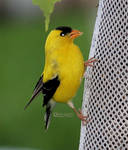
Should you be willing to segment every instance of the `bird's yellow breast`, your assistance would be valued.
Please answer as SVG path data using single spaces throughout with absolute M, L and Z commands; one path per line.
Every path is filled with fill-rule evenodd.
M 66 46 L 62 48 L 61 49 L 54 52 L 54 54 L 53 58 L 57 58 L 52 62 L 55 64 L 55 71 L 58 75 L 59 76 L 60 84 L 55 93 L 53 97 L 53 99 L 57 102 L 66 102 L 72 99 L 75 95 L 80 85 L 81 81 L 83 77 L 84 71 L 84 60 L 80 50 L 77 46 L 72 43 L 73 44 L 69 44 L 66 48 Z

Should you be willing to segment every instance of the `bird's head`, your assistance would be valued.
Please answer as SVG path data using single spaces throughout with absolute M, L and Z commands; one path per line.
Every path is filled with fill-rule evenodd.
M 45 49 L 52 49 L 60 47 L 64 47 L 63 46 L 73 42 L 73 40 L 81 35 L 83 35 L 81 34 L 83 33 L 78 30 L 74 30 L 70 27 L 65 26 L 62 26 L 58 27 L 50 32 L 47 38 L 46 42 Z

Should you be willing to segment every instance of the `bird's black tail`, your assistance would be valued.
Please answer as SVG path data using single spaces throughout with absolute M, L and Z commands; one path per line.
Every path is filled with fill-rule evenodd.
M 55 101 L 54 103 L 51 99 L 49 103 L 48 101 L 48 104 L 46 106 L 46 111 L 44 116 L 45 126 L 46 131 L 47 130 L 49 126 L 51 118 L 52 110 L 55 105 Z
M 47 130 L 49 126 L 51 117 L 51 112 L 52 114 L 51 109 L 51 107 L 48 103 L 46 107 L 46 112 L 44 117 L 45 125 L 45 129 Z

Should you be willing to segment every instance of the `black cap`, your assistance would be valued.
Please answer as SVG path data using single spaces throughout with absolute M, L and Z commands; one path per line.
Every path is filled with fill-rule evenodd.
M 56 30 L 61 30 L 61 32 L 62 30 L 61 35 L 66 35 L 67 33 L 71 33 L 72 32 L 72 28 L 67 26 L 59 26 L 61 27 L 57 27 Z

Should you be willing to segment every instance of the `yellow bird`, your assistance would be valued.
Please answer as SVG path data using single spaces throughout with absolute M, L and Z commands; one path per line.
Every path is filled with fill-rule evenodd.
M 44 98 L 43 105 L 44 106 L 46 106 L 45 121 L 45 129 L 48 129 L 49 123 L 50 118 L 52 110 L 55 105 L 56 102 L 63 103 L 65 103 L 71 107 L 79 118 L 84 122 L 86 121 L 87 117 L 83 115 L 81 111 L 77 111 L 73 104 L 71 100 L 75 95 L 79 87 L 83 77 L 84 76 L 85 66 L 92 66 L 91 62 L 92 63 L 96 61 L 93 57 L 86 62 L 85 63 L 81 52 L 78 46 L 73 43 L 74 39 L 82 34 L 83 33 L 77 30 L 73 30 L 72 28 L 64 26 L 61 26 L 51 31 L 47 38 L 45 46 L 45 63 L 44 70 L 38 82 L 37 83 L 32 96 L 25 108 L 25 110 L 32 101 L 38 94 L 42 93 Z

